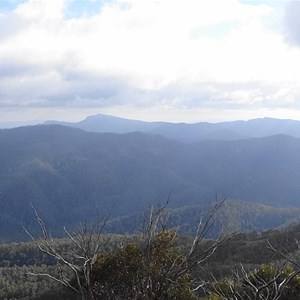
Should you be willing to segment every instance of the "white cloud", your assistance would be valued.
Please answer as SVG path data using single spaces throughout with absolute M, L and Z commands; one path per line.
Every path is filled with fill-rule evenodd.
M 1 28 L 14 28 L 14 30 L 0 30 L 0 106 L 49 107 L 99 107 L 108 109 L 119 106 L 143 107 L 174 110 L 182 109 L 234 107 L 236 109 L 248 109 L 258 107 L 273 107 L 284 108 L 293 105 L 297 106 L 298 96 L 297 90 L 300 86 L 300 53 L 298 48 L 288 46 L 281 32 L 277 32 L 265 26 L 264 17 L 272 15 L 274 8 L 267 5 L 247 5 L 234 0 L 120 0 L 104 4 L 98 14 L 88 17 L 64 19 L 69 0 L 30 0 L 18 6 L 14 12 L 0 17 Z M 231 24 L 223 37 L 210 34 L 226 23 Z M 209 34 L 201 34 L 201 27 L 207 29 Z M 195 31 L 200 33 L 193 35 Z
M 35 22 L 48 21 L 53 19 L 55 20 L 59 20 L 63 19 L 64 14 L 65 0 L 54 0 L 50 1 L 40 0 L 28 0 L 28 2 L 23 3 L 18 6 L 15 12 L 20 18 L 25 19 L 31 22 Z
M 298 1 L 293 1 L 289 0 L 286 4 L 285 11 L 285 29 L 286 37 L 288 42 L 295 45 L 299 47 L 300 45 L 300 21 L 299 17 L 300 11 L 300 2 Z

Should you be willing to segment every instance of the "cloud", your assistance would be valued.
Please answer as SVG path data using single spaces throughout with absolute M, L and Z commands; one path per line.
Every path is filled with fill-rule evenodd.
M 159 0 L 155 1 L 121 0 L 102 2 L 98 10 L 93 8 L 93 14 L 68 14 L 68 8 L 72 2 L 60 0 L 52 1 L 30 0 L 17 6 L 15 11 L 0 15 L 0 107 L 52 107 L 105 108 L 125 106 L 140 108 L 152 107 L 172 110 L 200 108 L 222 108 L 245 109 L 259 107 L 289 107 L 297 104 L 300 73 L 300 62 L 298 49 L 287 46 L 280 32 L 273 31 L 264 25 L 264 19 L 274 13 L 274 8 L 264 3 L 254 6 L 234 0 L 219 1 L 215 0 Z
M 288 42 L 289 42 L 297 46 L 300 46 L 300 21 L 299 17 L 300 13 L 300 2 L 298 1 L 290 1 L 290 0 L 286 3 L 285 12 L 285 23 L 286 35 Z
M 22 20 L 18 18 L 13 15 L 5 15 L 0 13 L 0 40 L 2 41 L 6 39 L 9 39 L 19 31 L 21 30 L 24 25 L 24 21 L 23 23 Z
M 41 21 L 58 20 L 63 18 L 66 1 L 62 0 L 49 1 L 33 0 L 28 0 L 28 1 L 17 6 L 15 13 L 23 19 L 27 20 L 31 22 L 36 21 Z
M 257 108 L 262 108 L 277 109 L 281 108 L 300 109 L 300 103 L 298 100 L 300 97 L 300 87 L 299 83 L 292 83 L 288 81 L 279 83 L 273 82 L 262 82 L 258 80 L 254 81 L 243 82 L 239 81 L 235 82 L 218 82 L 214 81 L 200 82 L 196 82 L 192 84 L 179 81 L 158 91 L 157 93 L 151 95 L 151 99 L 156 99 L 158 104 L 159 103 L 170 109 L 175 109 L 189 110 L 210 108 L 238 110 L 239 109 L 249 110 Z

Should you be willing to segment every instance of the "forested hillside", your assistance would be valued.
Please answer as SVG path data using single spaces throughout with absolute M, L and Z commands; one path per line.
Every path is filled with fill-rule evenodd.
M 25 237 L 20 225 L 34 228 L 31 203 L 35 206 L 56 235 L 63 225 L 72 226 L 85 219 L 96 217 L 97 206 L 103 214 L 110 213 L 114 217 L 127 215 L 147 209 L 151 204 L 165 201 L 170 198 L 170 207 L 178 207 L 194 205 L 201 205 L 211 202 L 217 193 L 220 197 L 263 203 L 281 207 L 299 206 L 300 150 L 300 139 L 282 135 L 236 141 L 224 141 L 208 140 L 191 144 L 170 140 L 161 136 L 140 133 L 122 134 L 110 134 L 90 133 L 78 129 L 55 125 L 25 127 L 0 131 L 0 164 L 1 168 L 0 195 L 1 206 L 0 219 L 1 231 L 0 235 L 2 239 L 20 239 Z
M 226 200 L 218 212 L 218 219 L 210 233 L 210 237 L 216 237 L 224 229 L 235 232 L 261 232 L 272 229 L 282 229 L 293 224 L 298 224 L 300 220 L 300 208 L 280 208 L 267 205 L 250 202 L 235 200 Z M 193 235 L 196 233 L 199 219 L 205 212 L 209 211 L 210 205 L 192 205 L 176 208 L 168 209 L 169 218 L 168 219 L 168 228 L 178 230 L 181 234 Z M 144 217 L 144 212 L 139 212 L 131 215 L 114 218 L 108 221 L 106 228 L 109 232 L 121 233 L 125 234 L 130 233 L 136 233 L 137 229 L 142 222 Z

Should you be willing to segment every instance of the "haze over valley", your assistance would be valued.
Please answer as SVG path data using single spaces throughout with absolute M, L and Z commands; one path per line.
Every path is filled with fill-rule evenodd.
M 31 203 L 42 213 L 54 232 L 60 232 L 63 226 L 75 226 L 78 222 L 94 217 L 96 207 L 115 218 L 142 212 L 157 204 L 170 200 L 170 207 L 176 208 L 194 206 L 204 207 L 210 204 L 216 197 L 270 205 L 274 207 L 290 209 L 299 207 L 300 149 L 299 122 L 290 120 L 264 119 L 218 123 L 198 123 L 194 124 L 174 123 L 153 123 L 122 119 L 104 115 L 96 115 L 74 124 L 50 124 L 31 126 L 0 130 L 0 161 L 2 172 L 0 188 L 2 208 L 0 221 L 2 225 L 0 235 L 5 239 L 24 238 L 25 233 L 20 230 L 20 225 L 32 226 L 33 218 Z M 279 226 L 289 222 L 285 217 L 283 223 L 273 222 Z M 248 224 L 243 228 L 248 230 L 255 224 Z M 256 228 L 267 228 L 263 223 Z M 290 221 L 294 221 L 294 214 Z

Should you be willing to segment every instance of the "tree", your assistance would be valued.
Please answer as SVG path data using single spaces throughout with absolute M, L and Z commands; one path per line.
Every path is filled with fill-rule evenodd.
M 32 240 L 36 242 L 39 249 L 44 253 L 55 259 L 59 265 L 61 265 L 60 271 L 58 276 L 51 275 L 47 273 L 29 273 L 30 275 L 39 276 L 44 276 L 50 278 L 66 287 L 79 296 L 83 300 L 87 299 L 91 300 L 95 299 L 92 287 L 92 283 L 91 279 L 93 266 L 97 258 L 99 252 L 109 240 L 108 236 L 103 234 L 103 230 L 108 220 L 108 216 L 102 217 L 98 214 L 97 220 L 91 224 L 87 222 L 80 224 L 78 230 L 74 233 L 69 232 L 64 226 L 64 230 L 71 244 L 70 250 L 66 253 L 63 249 L 59 248 L 56 240 L 51 237 L 43 221 L 34 207 L 32 207 L 41 231 L 41 238 L 38 240 L 31 235 L 26 228 L 23 227 Z
M 273 253 L 277 255 L 278 260 L 272 263 L 267 264 L 263 264 L 256 268 L 247 270 L 241 264 L 240 268 L 236 269 L 232 277 L 219 280 L 214 279 L 212 283 L 207 284 L 204 288 L 209 296 L 205 299 L 210 300 L 273 300 L 294 300 L 299 299 L 300 293 L 300 266 L 298 256 L 291 256 L 285 249 L 279 250 L 272 245 L 270 241 L 268 241 L 269 248 Z
M 202 264 L 213 255 L 217 248 L 221 247 L 231 239 L 234 234 L 222 234 L 216 240 L 206 243 L 206 247 L 202 248 L 202 242 L 217 220 L 217 214 L 224 201 L 215 204 L 207 215 L 200 220 L 196 234 L 188 251 L 184 253 L 177 244 L 178 237 L 176 230 L 167 230 L 168 215 L 166 209 L 167 204 L 151 209 L 145 218 L 142 228 L 142 233 L 138 235 L 135 242 L 124 241 L 119 250 L 106 253 L 100 253 L 108 238 L 103 232 L 108 218 L 100 218 L 92 224 L 84 223 L 78 232 L 71 233 L 64 227 L 65 232 L 72 245 L 71 252 L 65 253 L 58 249 L 56 242 L 49 235 L 45 225 L 34 208 L 35 214 L 41 230 L 41 239 L 37 240 L 31 235 L 31 239 L 35 240 L 40 250 L 55 259 L 64 267 L 58 277 L 47 274 L 31 274 L 38 276 L 46 276 L 60 283 L 74 292 L 83 300 L 110 299 L 163 299 L 167 300 L 172 299 L 190 300 L 195 299 L 195 292 L 203 286 L 203 279 L 193 280 L 191 273 L 195 267 Z

